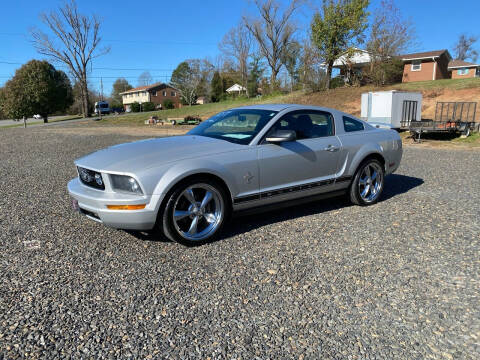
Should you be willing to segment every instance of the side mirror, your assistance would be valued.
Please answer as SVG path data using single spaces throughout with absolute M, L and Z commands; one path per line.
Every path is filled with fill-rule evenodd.
M 296 139 L 296 132 L 292 130 L 278 130 L 266 136 L 266 141 L 269 143 L 275 144 L 279 144 L 283 142 L 288 142 L 295 141 Z

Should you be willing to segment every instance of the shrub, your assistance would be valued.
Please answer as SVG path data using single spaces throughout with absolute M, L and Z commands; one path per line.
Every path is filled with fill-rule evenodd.
M 131 111 L 134 112 L 140 112 L 140 104 L 137 102 L 135 102 L 131 104 Z
M 340 87 L 343 87 L 345 84 L 345 82 L 343 78 L 341 77 L 336 77 L 332 79 L 330 83 L 330 88 L 333 89 Z
M 144 102 L 146 103 L 142 103 L 142 111 L 148 112 L 149 111 L 154 111 L 155 109 L 155 104 L 151 102 Z
M 175 107 L 175 106 L 172 100 L 171 99 L 167 99 L 163 101 L 163 109 L 167 110 L 170 109 L 174 109 Z

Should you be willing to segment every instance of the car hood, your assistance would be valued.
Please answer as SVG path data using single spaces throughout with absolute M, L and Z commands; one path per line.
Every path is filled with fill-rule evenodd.
M 244 145 L 240 145 L 217 139 L 200 136 L 194 136 L 187 135 L 171 137 L 150 139 L 116 145 L 107 148 L 87 155 L 75 161 L 76 165 L 98 171 L 107 172 L 132 173 L 149 168 L 186 159 L 199 157 L 238 150 L 244 148 Z

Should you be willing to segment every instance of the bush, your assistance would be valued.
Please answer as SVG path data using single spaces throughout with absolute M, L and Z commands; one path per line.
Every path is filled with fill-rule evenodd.
M 155 109 L 155 104 L 151 102 L 145 102 L 144 104 L 143 102 L 141 107 L 143 112 L 154 111 Z
M 167 99 L 163 101 L 163 109 L 167 110 L 170 109 L 174 109 L 175 107 L 175 106 L 172 100 L 171 99 Z
M 402 81 L 404 65 L 402 61 L 398 59 L 391 59 L 389 60 L 376 62 L 365 72 L 364 77 L 367 83 L 371 83 L 378 86 L 398 83 Z
M 131 111 L 134 112 L 140 112 L 140 104 L 137 102 L 135 102 L 131 104 Z
M 345 82 L 343 78 L 341 77 L 333 77 L 335 78 L 331 79 L 330 86 L 331 89 L 335 89 L 336 88 L 345 86 Z

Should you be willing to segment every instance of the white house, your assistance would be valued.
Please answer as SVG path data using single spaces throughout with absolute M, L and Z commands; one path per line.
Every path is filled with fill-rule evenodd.
M 361 74 L 364 68 L 368 66 L 372 62 L 372 57 L 370 53 L 364 50 L 357 48 L 353 48 L 348 52 L 347 52 L 338 58 L 333 64 L 333 68 L 340 70 L 340 74 L 347 82 L 352 72 L 357 74 Z
M 239 94 L 243 92 L 246 92 L 246 88 L 238 84 L 235 84 L 233 85 L 227 89 L 226 90 L 227 93 L 232 94 Z

